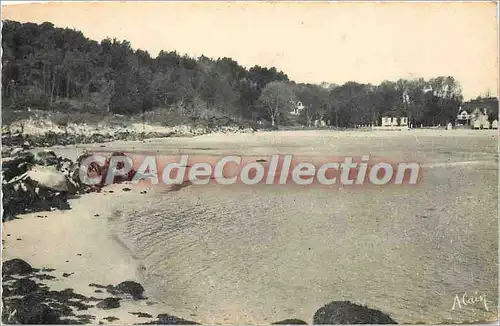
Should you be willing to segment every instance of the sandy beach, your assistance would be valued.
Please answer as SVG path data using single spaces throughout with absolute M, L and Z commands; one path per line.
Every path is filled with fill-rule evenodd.
M 33 267 L 56 270 L 48 274 L 58 277 L 53 280 L 46 281 L 51 288 L 58 291 L 70 288 L 77 293 L 87 296 L 107 297 L 106 293 L 98 294 L 89 284 L 115 285 L 126 280 L 139 280 L 140 263 L 111 237 L 108 231 L 108 220 L 116 205 L 121 205 L 137 195 L 131 192 L 127 193 L 122 191 L 125 185 L 112 185 L 107 191 L 114 189 L 115 193 L 92 193 L 71 201 L 72 210 L 33 213 L 22 216 L 18 219 L 4 224 L 3 233 L 4 244 L 3 253 L 3 261 L 15 258 L 19 258 L 28 261 Z M 149 311 L 154 317 L 159 313 L 154 305 L 146 306 L 146 301 L 130 301 L 122 304 L 121 310 L 111 312 L 95 308 L 91 308 L 88 313 L 97 317 L 96 322 L 107 316 L 114 316 L 120 318 L 120 323 L 136 323 L 149 320 L 137 317 L 128 313 L 138 311 L 144 312 Z M 72 274 L 68 277 L 62 277 L 63 273 Z
M 120 318 L 115 323 L 135 323 L 153 320 L 134 316 L 129 312 L 140 311 L 155 315 L 166 313 L 203 323 L 269 323 L 288 318 L 299 318 L 310 323 L 315 310 L 332 300 L 351 300 L 385 312 L 401 323 L 450 321 L 459 322 L 496 319 L 498 300 L 498 211 L 497 131 L 446 130 L 414 130 L 401 132 L 345 131 L 258 132 L 254 134 L 218 134 L 187 138 L 152 139 L 144 142 L 117 142 L 54 148 L 56 154 L 75 159 L 84 148 L 99 151 L 154 152 L 162 154 L 221 155 L 250 155 L 266 157 L 273 154 L 292 154 L 310 157 L 362 155 L 367 154 L 395 161 L 416 161 L 423 165 L 424 180 L 416 187 L 353 190 L 339 188 L 327 190 L 322 188 L 284 189 L 252 187 L 191 186 L 176 190 L 154 187 L 147 189 L 125 184 L 106 187 L 102 193 L 94 193 L 70 200 L 71 210 L 29 214 L 3 224 L 3 260 L 20 258 L 37 267 L 52 268 L 56 280 L 45 282 L 55 289 L 73 288 L 79 294 L 100 297 L 89 284 L 116 284 L 128 280 L 140 282 L 146 289 L 147 300 L 123 301 L 120 308 L 111 310 L 89 309 L 97 323 L 107 316 Z M 466 292 L 485 293 L 490 301 L 489 312 L 479 305 L 451 311 L 454 296 Z M 62 273 L 74 273 L 67 277 L 61 277 Z

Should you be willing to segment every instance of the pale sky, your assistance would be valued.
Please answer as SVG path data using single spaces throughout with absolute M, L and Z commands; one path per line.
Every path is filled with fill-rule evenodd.
M 106 37 L 129 40 L 133 47 L 147 50 L 155 57 L 161 49 L 196 56 L 203 54 L 213 58 L 228 56 L 247 67 L 255 65 L 274 66 L 297 82 L 327 82 L 341 84 L 350 81 L 377 84 L 384 80 L 419 77 L 429 78 L 441 75 L 453 75 L 461 83 L 465 99 L 474 98 L 489 91 L 491 95 L 498 96 L 498 31 L 497 10 L 495 2 L 447 3 L 311 3 L 301 2 L 256 3 L 200 2 L 82 3 L 41 3 L 2 6 L 3 19 L 39 23 L 48 21 L 59 27 L 68 27 L 80 30 L 90 39 L 101 40 Z

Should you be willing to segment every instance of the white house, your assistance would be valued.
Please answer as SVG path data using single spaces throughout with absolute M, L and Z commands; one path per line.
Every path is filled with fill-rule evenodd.
M 292 111 L 289 113 L 292 115 L 299 116 L 302 111 L 305 108 L 302 102 L 299 101 L 295 103 L 292 102 L 294 106 L 293 107 Z
M 408 118 L 406 117 L 402 117 L 400 118 L 396 117 L 392 117 L 384 116 L 383 118 L 382 116 L 382 121 L 381 126 L 384 127 L 390 127 L 403 126 L 407 126 L 408 124 Z
M 489 121 L 487 109 L 486 108 L 482 109 L 476 107 L 470 114 L 465 110 L 461 110 L 457 117 L 457 125 L 470 125 L 474 129 L 486 129 L 495 128 Z M 499 123 L 497 121 L 496 125 Z
M 387 127 L 392 126 L 392 118 L 390 117 L 384 116 L 386 117 L 382 117 L 382 119 L 381 126 L 383 127 Z
M 477 108 L 475 109 L 474 109 L 470 116 L 470 124 L 472 125 L 473 129 L 490 129 L 490 123 L 488 119 L 487 110 L 486 108 L 482 110 L 478 108 Z
M 464 111 L 461 111 L 459 115 L 457 117 L 458 120 L 470 120 L 470 116 L 466 110 L 462 110 Z

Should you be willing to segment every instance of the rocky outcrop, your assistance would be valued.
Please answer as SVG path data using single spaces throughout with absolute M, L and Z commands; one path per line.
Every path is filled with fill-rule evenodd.
M 397 322 L 395 321 L 386 314 L 378 310 L 367 308 L 367 307 L 352 303 L 349 301 L 333 301 L 316 311 L 313 318 L 313 324 L 327 324 L 331 325 L 340 324 L 397 324 Z
M 16 148 L 9 150 L 4 150 L 2 154 L 2 177 L 3 211 L 2 220 L 4 221 L 15 218 L 18 214 L 41 211 L 46 211 L 56 209 L 70 209 L 67 198 L 78 193 L 78 185 L 70 176 L 70 172 L 67 166 L 73 164 L 72 162 L 57 156 L 51 151 L 38 153 L 36 156 L 32 153 L 21 148 Z
M 68 199 L 77 194 L 82 194 L 100 190 L 104 185 L 105 177 L 109 167 L 110 159 L 101 167 L 97 165 L 86 167 L 87 171 L 93 171 L 102 177 L 102 182 L 96 185 L 89 185 L 80 180 L 80 168 L 85 158 L 91 156 L 93 153 L 84 153 L 74 162 L 66 158 L 59 157 L 52 151 L 42 151 L 35 154 L 22 148 L 4 149 L 2 155 L 2 175 L 3 211 L 2 220 L 6 221 L 14 218 L 19 214 L 59 209 L 63 210 L 70 209 Z M 112 181 L 116 183 L 132 180 L 135 173 L 132 169 L 126 177 L 118 176 Z M 110 156 L 121 156 L 126 154 L 117 152 Z
M 109 297 L 107 298 L 106 298 L 97 304 L 96 307 L 102 309 L 114 309 L 120 307 L 120 300 L 119 298 Z
M 160 314 L 157 316 L 157 320 L 150 322 L 144 323 L 141 325 L 193 325 L 199 325 L 201 324 L 191 321 L 187 320 L 167 314 Z
M 75 125 L 70 132 L 62 130 L 53 125 L 45 129 L 43 133 L 38 130 L 31 132 L 13 134 L 9 133 L 2 134 L 2 144 L 9 146 L 22 146 L 26 148 L 60 146 L 79 144 L 87 144 L 102 143 L 114 141 L 136 141 L 155 138 L 181 137 L 198 136 L 213 133 L 253 133 L 256 129 L 248 123 L 239 123 L 235 122 L 230 119 L 218 118 L 212 118 L 202 123 L 198 126 L 182 126 L 172 127 L 154 126 L 148 125 L 147 131 L 139 131 L 146 129 L 137 124 L 130 125 L 130 130 L 113 131 L 113 128 L 95 128 L 92 132 L 87 125 L 79 126 Z M 98 130 L 105 130 L 99 133 Z
M 3 289 L 2 300 L 3 307 L 2 312 L 2 322 L 5 324 L 65 324 L 90 323 L 92 318 L 87 315 L 78 315 L 73 311 L 82 311 L 94 306 L 92 302 L 99 299 L 93 298 L 89 298 L 75 293 L 70 288 L 62 291 L 53 291 L 47 286 L 37 281 L 40 279 L 54 279 L 50 274 L 38 273 L 43 270 L 34 269 L 26 262 L 17 258 L 3 262 L 2 270 L 2 285 Z
M 297 319 L 287 319 L 280 321 L 270 324 L 273 325 L 307 325 L 307 323 L 305 321 Z
M 3 262 L 2 267 L 2 273 L 3 277 L 7 276 L 16 275 L 20 275 L 29 274 L 33 272 L 33 269 L 28 263 L 21 259 L 16 258 L 11 260 Z
M 121 300 L 127 300 L 114 295 L 103 298 L 89 297 L 76 293 L 71 288 L 60 291 L 53 291 L 48 285 L 41 282 L 41 280 L 51 280 L 57 278 L 46 273 L 55 272 L 54 268 L 42 270 L 33 268 L 23 260 L 17 258 L 3 262 L 2 271 L 2 320 L 3 324 L 86 324 L 95 323 L 96 317 L 85 312 L 94 307 L 106 310 L 119 308 Z M 143 287 L 138 282 L 126 281 L 114 286 L 104 287 L 90 284 L 94 286 L 112 289 L 119 289 L 123 292 L 133 296 L 143 295 Z M 150 314 L 143 312 L 137 312 L 143 318 L 153 318 Z
M 129 295 L 135 300 L 144 299 L 143 295 L 145 290 L 144 289 L 142 285 L 136 282 L 132 281 L 125 281 L 119 284 L 114 288 L 117 293 L 123 293 Z
M 38 280 L 54 279 L 55 277 L 43 273 L 55 271 L 35 269 L 26 262 L 17 258 L 3 262 L 2 270 L 3 302 L 2 321 L 6 324 L 87 324 L 95 322 L 95 317 L 84 312 L 93 307 L 106 310 L 120 308 L 122 300 L 131 300 L 144 299 L 144 289 L 142 285 L 134 281 L 125 281 L 115 286 L 109 285 L 88 284 L 89 286 L 107 290 L 109 294 L 102 298 L 88 297 L 75 293 L 71 288 L 60 291 L 54 291 Z M 391 317 L 380 311 L 346 301 L 334 301 L 315 311 L 312 324 L 398 324 Z M 168 314 L 158 314 L 156 319 L 140 324 L 198 325 L 199 323 L 181 318 Z M 271 324 L 276 325 L 303 325 L 308 323 L 299 319 L 286 319 Z M 129 312 L 143 318 L 151 318 L 150 314 L 146 312 Z

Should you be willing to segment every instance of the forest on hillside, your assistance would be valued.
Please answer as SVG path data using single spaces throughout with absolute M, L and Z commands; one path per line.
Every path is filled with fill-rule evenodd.
M 79 31 L 66 28 L 58 28 L 48 22 L 40 24 L 4 21 L 2 32 L 2 107 L 3 113 L 35 110 L 60 111 L 74 114 L 81 112 L 103 115 L 119 114 L 132 116 L 154 111 L 164 112 L 165 124 L 176 119 L 187 120 L 205 119 L 212 117 L 227 117 L 241 121 L 255 121 L 260 118 L 272 123 L 308 125 L 315 120 L 324 120 L 337 127 L 349 127 L 380 122 L 380 118 L 385 115 L 408 116 L 412 124 L 436 125 L 454 121 L 463 100 L 459 83 L 451 76 L 440 76 L 427 80 L 421 78 L 410 80 L 385 81 L 378 85 L 364 84 L 351 81 L 342 85 L 297 83 L 289 79 L 286 74 L 274 67 L 263 67 L 256 65 L 247 69 L 228 57 L 214 59 L 203 56 L 195 58 L 172 51 L 162 51 L 154 58 L 146 51 L 132 48 L 127 40 L 105 39 L 100 42 L 88 39 Z M 288 113 L 296 101 L 301 101 L 306 107 L 297 118 Z M 498 111 L 490 111 L 492 117 L 498 115 Z

